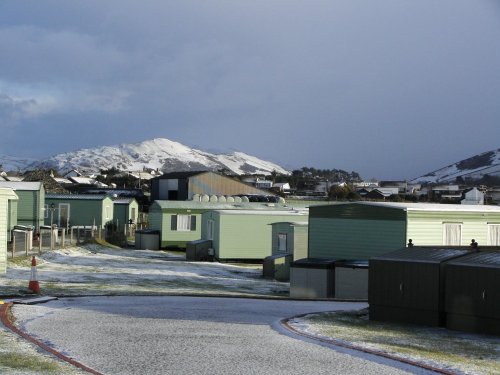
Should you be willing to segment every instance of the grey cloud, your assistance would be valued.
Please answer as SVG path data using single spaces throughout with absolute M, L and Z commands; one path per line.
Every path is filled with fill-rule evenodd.
M 43 104 L 39 103 L 34 99 L 19 99 L 13 98 L 7 95 L 0 94 L 0 124 L 7 125 L 13 125 L 17 121 L 24 118 L 35 116 L 37 114 L 45 111 Z
M 480 128 L 484 134 L 497 134 L 500 109 L 496 103 L 500 93 L 500 25 L 498 7 L 486 0 L 403 1 L 399 0 L 269 1 L 236 2 L 232 1 L 99 1 L 72 2 L 52 0 L 23 2 L 4 0 L 0 5 L 0 82 L 8 82 L 3 95 L 10 98 L 21 97 L 22 101 L 0 103 L 0 117 L 13 119 L 32 108 L 32 116 L 18 121 L 23 129 L 36 127 L 55 139 L 68 127 L 77 126 L 88 131 L 89 135 L 54 143 L 66 151 L 96 142 L 107 144 L 139 141 L 151 137 L 165 137 L 204 148 L 237 149 L 293 167 L 306 165 L 359 171 L 364 177 L 410 178 L 449 161 L 498 147 L 496 137 L 469 136 L 471 127 Z M 41 95 L 15 95 L 15 86 L 36 87 Z M 21 103 L 32 98 L 38 105 Z M 92 139 L 91 134 L 99 133 L 99 141 Z

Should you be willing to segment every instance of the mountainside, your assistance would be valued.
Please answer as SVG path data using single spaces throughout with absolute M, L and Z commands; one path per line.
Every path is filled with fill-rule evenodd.
M 56 155 L 44 160 L 25 164 L 21 170 L 26 170 L 40 168 L 49 168 L 54 169 L 61 173 L 74 169 L 81 171 L 88 171 L 97 172 L 101 169 L 108 169 L 112 167 L 126 171 L 139 171 L 144 167 L 158 169 L 165 172 L 178 171 L 210 170 L 227 169 L 236 174 L 270 174 L 273 170 L 282 174 L 290 174 L 287 170 L 274 163 L 259 159 L 241 152 L 236 152 L 228 154 L 213 154 L 192 148 L 164 138 L 158 138 L 135 144 L 125 144 L 114 146 L 105 146 L 80 150 Z M 4 170 L 8 169 L 4 164 Z
M 24 170 L 26 166 L 31 164 L 35 162 L 36 160 L 37 159 L 27 158 L 23 158 L 15 157 L 4 155 L 0 155 L 0 170 L 11 171 L 20 171 Z
M 423 176 L 417 178 L 411 181 L 415 183 L 439 183 L 454 182 L 458 177 L 467 178 L 479 179 L 486 175 L 495 176 L 500 176 L 500 149 L 495 150 L 476 155 L 445 167 L 429 173 Z

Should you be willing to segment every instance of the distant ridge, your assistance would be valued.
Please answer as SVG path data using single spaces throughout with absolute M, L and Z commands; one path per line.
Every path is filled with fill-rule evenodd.
M 289 174 L 290 172 L 278 165 L 241 152 L 235 152 L 227 154 L 215 154 L 191 148 L 180 143 L 164 138 L 157 138 L 134 144 L 124 144 L 83 149 L 77 151 L 58 154 L 46 159 L 38 161 L 11 157 L 7 158 L 0 157 L 0 162 L 5 170 L 18 169 L 22 171 L 42 168 L 53 169 L 61 173 L 74 169 L 87 172 L 97 172 L 102 169 L 116 168 L 123 171 L 134 171 L 141 170 L 145 167 L 161 170 L 165 172 L 178 171 L 211 170 L 226 169 L 237 175 L 250 174 L 263 174 L 267 175 L 275 171 L 281 174 Z
M 500 176 L 500 149 L 499 149 L 479 154 L 463 160 L 414 179 L 410 182 L 417 183 L 441 183 L 454 182 L 458 177 L 478 179 L 486 175 L 496 176 Z

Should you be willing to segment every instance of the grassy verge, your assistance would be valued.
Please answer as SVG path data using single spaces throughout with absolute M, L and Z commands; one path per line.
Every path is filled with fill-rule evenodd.
M 23 374 L 27 375 L 50 374 L 81 374 L 82 372 L 72 366 L 62 362 L 50 356 L 42 354 L 31 345 L 0 328 L 0 373 L 11 374 Z
M 447 330 L 443 328 L 426 327 L 409 325 L 403 325 L 370 321 L 367 310 L 355 312 L 340 312 L 309 315 L 300 320 L 308 326 L 308 332 L 318 335 L 348 342 L 357 346 L 383 351 L 401 357 L 433 364 L 441 368 L 454 369 L 468 373 L 481 374 L 500 374 L 500 338 L 491 336 L 469 334 Z
M 15 265 L 21 267 L 31 267 L 32 257 L 32 255 L 27 256 L 23 255 L 24 256 L 17 256 L 14 258 L 8 258 L 8 265 Z M 39 263 L 42 261 L 37 257 L 37 263 Z

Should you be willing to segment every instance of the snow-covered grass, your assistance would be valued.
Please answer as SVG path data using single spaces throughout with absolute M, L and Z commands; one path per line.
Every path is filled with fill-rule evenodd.
M 46 252 L 37 257 L 37 272 L 42 294 L 59 296 L 64 295 L 122 295 L 202 294 L 258 296 L 288 296 L 289 284 L 263 279 L 261 266 L 253 267 L 214 263 L 186 262 L 183 255 L 161 251 L 115 249 L 93 244 L 82 247 L 75 247 Z M 20 290 L 26 289 L 30 278 L 31 264 L 29 258 L 15 258 L 14 261 L 9 260 L 7 273 L 0 288 L 0 295 L 18 295 Z
M 482 374 L 500 374 L 500 338 L 491 336 L 468 334 L 439 328 L 376 322 L 368 320 L 368 310 L 359 311 L 313 314 L 292 320 L 288 323 L 296 329 L 318 337 L 329 338 L 364 348 L 385 352 L 400 357 L 430 364 L 437 367 L 459 373 Z

